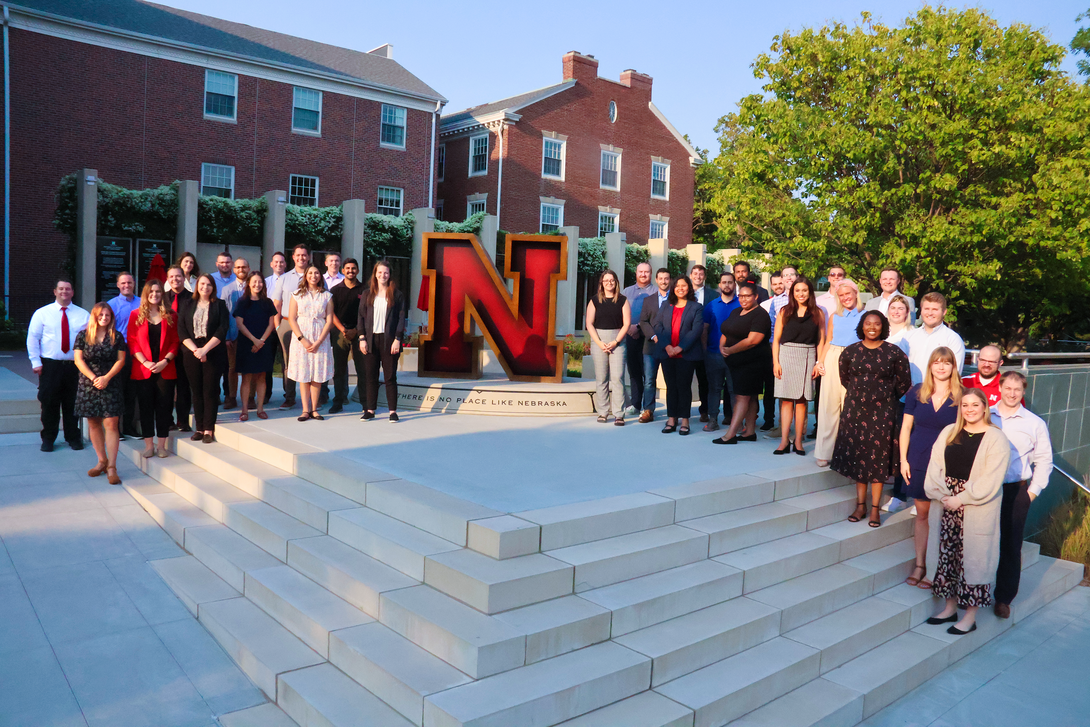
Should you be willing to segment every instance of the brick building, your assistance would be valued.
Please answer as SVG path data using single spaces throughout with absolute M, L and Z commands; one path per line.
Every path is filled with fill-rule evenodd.
M 436 217 L 456 221 L 481 210 L 498 216 L 501 229 L 520 232 L 546 232 L 565 225 L 577 225 L 583 237 L 623 231 L 629 243 L 644 244 L 649 238 L 668 238 L 671 248 L 680 248 L 690 243 L 694 188 L 694 167 L 699 161 L 698 153 L 652 103 L 652 77 L 628 69 L 617 82 L 597 76 L 598 61 L 591 56 L 570 52 L 564 56 L 562 83 L 441 117 Z
M 180 179 L 201 180 L 202 193 L 247 198 L 275 189 L 288 190 L 292 204 L 336 205 L 347 199 L 364 199 L 367 212 L 398 214 L 433 204 L 435 140 L 443 96 L 393 60 L 389 45 L 362 53 L 137 0 L 24 0 L 10 7 L 9 31 L 11 172 L 10 199 L 9 263 L 11 313 L 25 322 L 34 308 L 49 300 L 52 280 L 66 251 L 66 239 L 53 228 L 54 196 L 61 177 L 85 167 L 97 169 L 101 180 L 131 188 L 156 187 Z

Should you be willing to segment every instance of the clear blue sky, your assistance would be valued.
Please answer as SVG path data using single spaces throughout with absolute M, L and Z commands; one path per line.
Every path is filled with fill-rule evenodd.
M 654 76 L 653 100 L 672 122 L 702 148 L 718 149 L 713 126 L 743 97 L 760 89 L 749 65 L 757 55 L 768 50 L 775 34 L 836 21 L 855 23 L 863 10 L 894 26 L 924 5 L 918 0 L 694 0 L 687 2 L 632 0 L 590 0 L 556 3 L 467 3 L 414 0 L 357 1 L 331 0 L 158 0 L 164 4 L 361 51 L 392 42 L 396 60 L 449 99 L 448 112 L 560 82 L 562 54 L 572 49 L 599 58 L 599 75 L 616 80 L 623 69 L 632 68 Z M 1020 22 L 1042 30 L 1056 43 L 1067 47 L 1079 25 L 1074 19 L 1090 6 L 1090 0 L 988 0 L 971 4 L 984 8 L 1003 25 Z M 1069 54 L 1063 68 L 1074 75 L 1076 65 Z

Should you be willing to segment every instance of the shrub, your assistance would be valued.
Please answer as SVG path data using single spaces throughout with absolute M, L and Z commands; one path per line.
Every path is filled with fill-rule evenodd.
M 597 276 L 608 268 L 605 239 L 601 237 L 594 238 L 579 238 L 578 271 L 589 278 Z
M 1056 507 L 1052 512 L 1043 530 L 1033 538 L 1041 547 L 1042 555 L 1080 563 L 1090 569 L 1090 498 L 1082 490 L 1076 489 L 1069 500 Z

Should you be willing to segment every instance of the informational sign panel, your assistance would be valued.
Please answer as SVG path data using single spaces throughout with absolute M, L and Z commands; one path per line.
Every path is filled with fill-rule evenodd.
M 166 272 L 173 260 L 173 241 L 137 239 L 136 243 L 137 257 L 137 269 L 132 271 L 136 277 L 136 292 L 138 296 L 148 279 L 155 279 L 165 282 L 166 278 Z
M 119 273 L 132 270 L 133 254 L 133 240 L 129 238 L 100 237 L 96 238 L 96 301 L 106 301 L 118 295 L 116 280 Z

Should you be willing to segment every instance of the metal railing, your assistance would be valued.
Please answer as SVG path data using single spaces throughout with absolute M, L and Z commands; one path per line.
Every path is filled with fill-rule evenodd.
M 1054 464 L 1052 469 L 1071 481 L 1088 495 L 1090 495 L 1090 477 L 1085 480 L 1080 480 L 1062 468 Z
M 1021 360 L 1021 368 L 1028 371 L 1030 361 L 1034 359 L 1048 360 L 1057 359 L 1082 359 L 1090 362 L 1090 352 L 1081 353 L 1079 352 L 1018 352 L 1005 355 L 1005 359 Z M 966 349 L 966 354 L 971 355 L 971 364 L 976 365 L 978 356 L 980 351 L 976 349 Z

